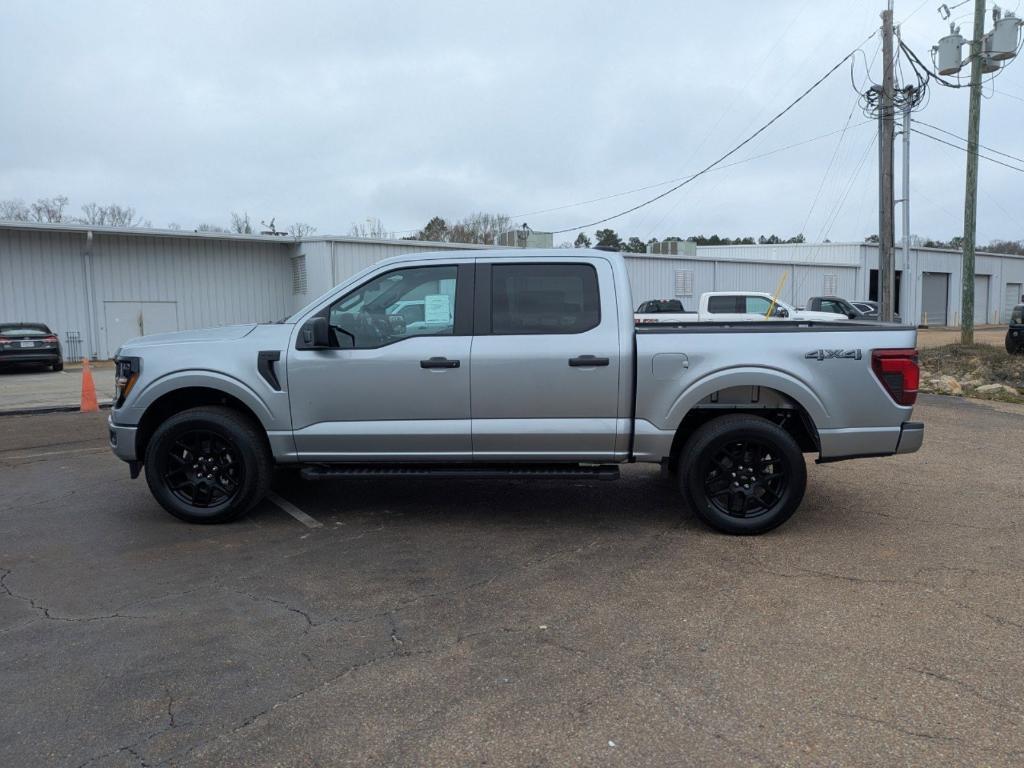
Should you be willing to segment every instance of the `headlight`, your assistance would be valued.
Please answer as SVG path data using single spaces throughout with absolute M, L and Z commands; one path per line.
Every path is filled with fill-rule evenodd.
M 140 359 L 136 357 L 124 357 L 115 359 L 115 392 L 114 397 L 115 407 L 120 407 L 138 379 L 140 368 Z

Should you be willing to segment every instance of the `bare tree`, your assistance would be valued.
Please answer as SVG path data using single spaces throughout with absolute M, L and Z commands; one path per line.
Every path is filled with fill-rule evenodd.
M 195 228 L 194 232 L 223 233 L 229 232 L 227 229 L 219 225 L 207 223 L 201 223 Z
M 492 214 L 480 212 L 470 215 L 451 225 L 440 217 L 434 216 L 412 239 L 432 241 L 460 243 L 471 243 L 493 245 L 497 242 L 499 235 L 512 229 L 512 223 L 509 216 L 502 214 Z
M 302 238 L 314 235 L 317 231 L 316 227 L 307 223 L 301 222 L 295 222 L 288 227 L 288 233 L 296 238 Z
M 380 218 L 374 217 L 367 217 L 364 223 L 359 224 L 353 223 L 348 234 L 353 237 L 380 239 L 394 239 L 394 233 L 386 230 Z
M 178 231 L 182 230 L 182 226 L 175 222 L 171 222 L 167 224 L 167 229 L 171 230 Z
M 64 216 L 64 210 L 68 204 L 68 200 L 67 196 L 61 195 L 50 198 L 40 198 L 30 205 L 30 220 L 43 223 L 58 223 L 66 220 Z
M 253 228 L 248 213 L 239 214 L 236 212 L 231 212 L 231 222 L 230 231 L 240 234 L 253 234 Z
M 21 198 L 13 198 L 6 200 L 0 200 L 0 220 L 17 221 L 28 221 L 30 218 L 30 210 Z
M 90 202 L 81 206 L 83 215 L 76 220 L 82 223 L 100 226 L 129 227 L 150 227 L 152 223 L 136 215 L 135 208 L 128 206 L 123 206 L 113 203 L 105 205 Z

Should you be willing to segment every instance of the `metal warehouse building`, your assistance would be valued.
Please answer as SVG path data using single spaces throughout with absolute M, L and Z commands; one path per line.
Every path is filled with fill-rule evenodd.
M 284 317 L 354 273 L 382 259 L 403 253 L 444 249 L 474 249 L 482 246 L 335 237 L 290 238 L 167 230 L 106 228 L 77 225 L 0 222 L 0 321 L 32 321 L 48 323 L 65 343 L 67 356 L 111 357 L 123 341 L 137 335 L 236 323 L 272 321 Z M 689 309 L 704 290 L 755 290 L 773 292 L 786 275 L 781 299 L 799 305 L 812 295 L 837 294 L 852 299 L 872 298 L 877 282 L 877 246 L 860 243 L 798 244 L 694 247 L 692 243 L 662 243 L 657 253 L 625 254 L 633 288 L 632 305 L 649 298 L 680 297 Z M 908 267 L 898 253 L 899 310 L 905 319 L 927 320 L 930 325 L 956 325 L 960 315 L 960 256 L 959 252 L 912 248 Z M 977 254 L 976 323 L 1005 321 L 1024 284 L 1024 257 Z

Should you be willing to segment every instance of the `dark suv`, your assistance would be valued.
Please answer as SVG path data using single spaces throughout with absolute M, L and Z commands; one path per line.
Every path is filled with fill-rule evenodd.
M 1005 340 L 1005 347 L 1008 353 L 1012 354 L 1019 353 L 1024 353 L 1024 303 L 1017 305 L 1013 308 Z
M 0 364 L 17 363 L 33 363 L 47 365 L 55 371 L 63 370 L 63 360 L 61 347 L 57 337 L 47 325 L 39 323 L 0 322 Z

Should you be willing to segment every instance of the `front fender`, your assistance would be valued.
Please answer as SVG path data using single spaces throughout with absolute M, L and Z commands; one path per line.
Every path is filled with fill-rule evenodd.
M 712 372 L 695 381 L 685 388 L 671 405 L 666 418 L 666 428 L 676 430 L 688 412 L 702 400 L 716 392 L 731 387 L 742 387 L 757 386 L 777 390 L 791 399 L 805 410 L 816 428 L 827 426 L 830 418 L 826 407 L 810 387 L 792 375 L 777 369 L 753 366 L 727 369 Z
M 141 391 L 133 394 L 132 402 L 116 412 L 116 419 L 119 423 L 133 425 L 138 424 L 146 410 L 155 402 L 163 396 L 182 389 L 197 387 L 215 390 L 238 399 L 254 414 L 266 430 L 287 429 L 287 412 L 276 413 L 271 403 L 241 380 L 217 371 L 205 370 L 184 370 L 166 374 L 146 384 Z

